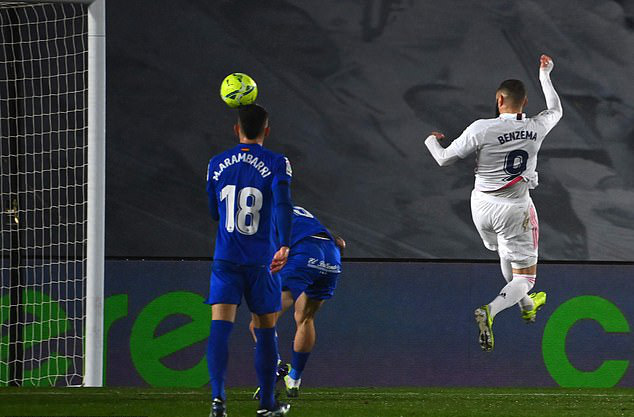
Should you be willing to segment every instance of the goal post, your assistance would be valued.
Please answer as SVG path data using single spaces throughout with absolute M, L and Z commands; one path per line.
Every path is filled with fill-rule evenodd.
M 0 272 L 0 386 L 103 386 L 104 247 L 105 201 L 105 0 L 27 0 L 23 1 L 0 1 Z
M 94 0 L 88 8 L 88 157 L 87 258 L 86 305 L 86 324 L 85 329 L 86 346 L 84 374 L 84 386 L 99 387 L 103 385 L 103 348 L 104 340 L 103 323 L 104 311 L 105 201 L 105 110 L 106 106 L 105 91 L 106 74 L 105 37 L 105 0 Z

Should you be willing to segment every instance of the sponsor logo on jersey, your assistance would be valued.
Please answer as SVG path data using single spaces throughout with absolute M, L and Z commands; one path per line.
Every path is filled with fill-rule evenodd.
M 260 161 L 258 157 L 251 154 L 243 153 L 236 154 L 232 154 L 231 158 L 226 158 L 218 164 L 218 169 L 214 171 L 213 178 L 216 182 L 217 181 L 225 169 L 236 163 L 240 162 L 245 163 L 250 165 L 258 171 L 263 178 L 267 177 L 271 174 L 271 170 L 266 166 L 265 162 Z
M 535 141 L 537 140 L 537 136 L 536 132 L 530 131 L 517 131 L 515 132 L 506 133 L 497 137 L 498 141 L 502 144 L 513 141 L 518 140 L 530 140 Z

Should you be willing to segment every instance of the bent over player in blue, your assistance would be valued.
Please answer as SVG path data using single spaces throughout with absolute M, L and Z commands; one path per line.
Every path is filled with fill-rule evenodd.
M 239 108 L 239 119 L 234 128 L 240 144 L 212 158 L 208 166 L 207 191 L 212 219 L 219 221 L 210 285 L 210 293 L 206 302 L 212 305 L 212 320 L 207 355 L 212 391 L 211 417 L 226 417 L 225 377 L 227 366 L 229 337 L 235 320 L 237 308 L 244 297 L 251 312 L 257 338 L 255 357 L 255 367 L 261 390 L 259 416 L 283 416 L 289 411 L 290 405 L 277 403 L 274 397 L 278 353 L 275 325 L 281 306 L 281 282 L 277 273 L 287 262 L 291 238 L 292 206 L 290 196 L 290 187 L 292 172 L 288 158 L 263 148 L 264 139 L 269 135 L 268 115 L 265 109 L 255 104 Z M 273 240 L 279 243 L 275 248 Z
M 330 233 L 313 214 L 301 207 L 295 206 L 293 210 L 291 244 L 291 250 L 287 264 L 280 272 L 282 283 L 282 309 L 280 316 L 294 304 L 295 306 L 294 317 L 296 324 L 296 331 L 293 343 L 291 364 L 278 367 L 278 377 L 284 377 L 287 397 L 298 397 L 302 373 L 316 341 L 316 332 L 314 323 L 315 315 L 325 301 L 333 296 L 341 271 L 341 253 L 345 247 L 345 240 Z M 259 387 L 254 396 L 256 399 L 260 392 Z M 249 327 L 253 330 L 254 321 Z M 258 340 L 257 333 L 253 337 Z

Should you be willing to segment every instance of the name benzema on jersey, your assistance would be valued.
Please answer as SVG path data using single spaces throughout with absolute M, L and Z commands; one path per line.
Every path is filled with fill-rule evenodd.
M 518 131 L 514 132 L 506 133 L 497 137 L 497 140 L 502 144 L 512 141 L 519 140 L 528 140 L 537 141 L 537 133 L 533 131 L 528 131 L 522 130 L 524 131 Z

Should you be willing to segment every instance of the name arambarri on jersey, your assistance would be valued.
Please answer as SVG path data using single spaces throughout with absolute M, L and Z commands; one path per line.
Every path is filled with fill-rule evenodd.
M 497 138 L 501 145 L 511 141 L 518 140 L 526 140 L 526 139 L 535 141 L 537 140 L 537 136 L 536 132 L 523 130 L 514 132 L 506 133 L 497 137 Z
M 218 168 L 219 166 L 219 171 L 214 171 L 213 180 L 218 182 L 218 179 L 225 169 L 234 164 L 240 162 L 246 163 L 252 165 L 261 174 L 262 178 L 266 178 L 271 174 L 271 170 L 266 166 L 264 162 L 259 160 L 257 156 L 254 157 L 252 154 L 244 153 L 233 154 L 231 158 L 225 158 L 223 162 L 219 163 Z

